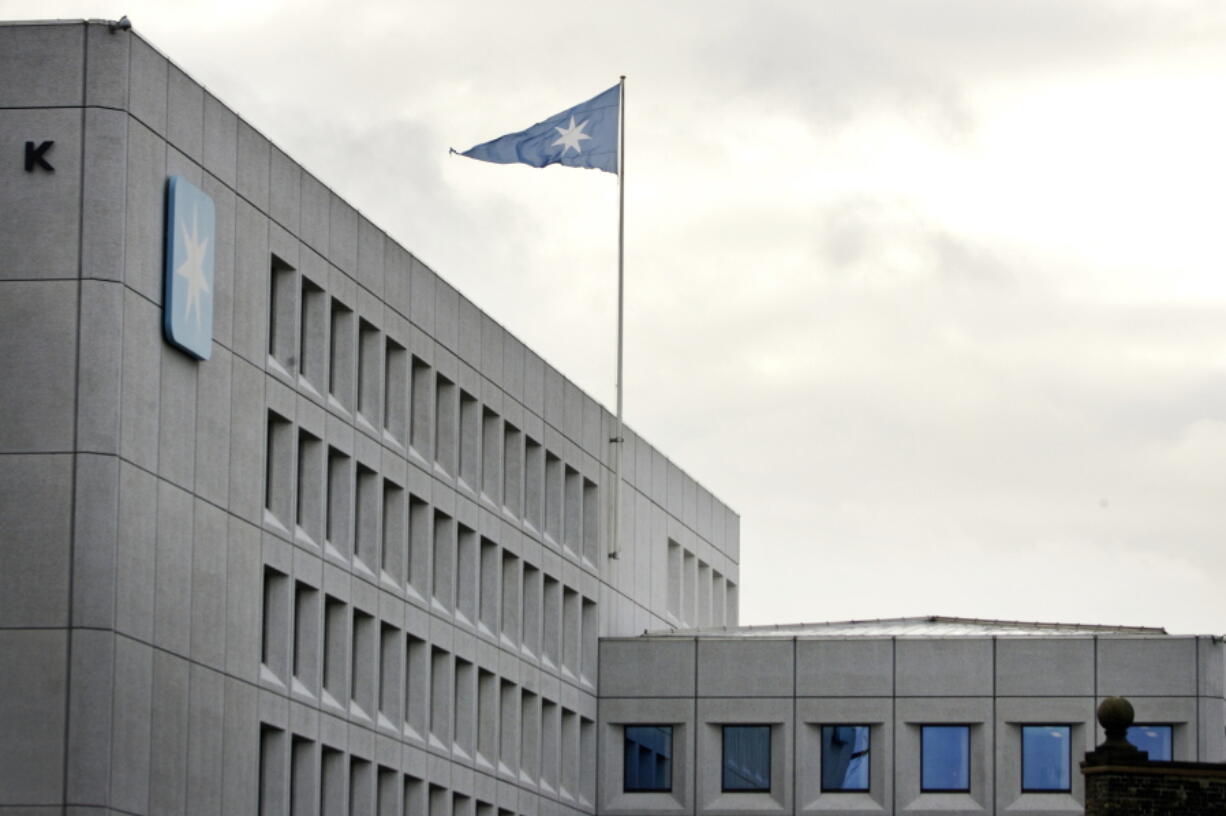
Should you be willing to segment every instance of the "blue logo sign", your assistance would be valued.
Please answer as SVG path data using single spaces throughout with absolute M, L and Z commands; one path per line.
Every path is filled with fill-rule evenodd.
M 173 176 L 168 179 L 167 195 L 163 321 L 167 341 L 192 356 L 206 361 L 211 355 L 214 276 L 215 213 L 213 201 L 207 194 L 180 176 Z

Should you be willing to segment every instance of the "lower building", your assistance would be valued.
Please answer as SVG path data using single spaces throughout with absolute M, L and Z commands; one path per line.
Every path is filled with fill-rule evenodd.
M 0 30 L 0 292 L 0 813 L 495 816 L 765 812 L 1076 812 L 1082 799 L 1067 764 L 1092 738 L 1093 701 L 1103 693 L 1128 695 L 1174 760 L 1223 758 L 1222 648 L 1216 639 L 1167 637 L 1158 631 L 939 621 L 738 630 L 739 520 L 736 513 L 628 428 L 618 542 L 608 540 L 615 421 L 606 410 L 127 27 L 103 22 L 3 23 Z

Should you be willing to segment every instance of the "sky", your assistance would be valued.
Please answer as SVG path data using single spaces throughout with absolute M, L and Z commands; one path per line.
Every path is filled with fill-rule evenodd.
M 447 154 L 529 125 L 597 94 L 626 74 L 626 416 L 630 425 L 741 514 L 741 623 L 757 624 L 923 615 L 1164 626 L 1171 632 L 1226 633 L 1226 257 L 1220 224 L 1226 201 L 1226 6 L 1216 0 L 836 0 L 793 2 L 464 3 L 391 0 L 263 2 L 0 0 L 1 18 L 131 17 L 134 29 L 541 355 L 607 406 L 614 403 L 617 178 L 594 170 L 491 165 Z

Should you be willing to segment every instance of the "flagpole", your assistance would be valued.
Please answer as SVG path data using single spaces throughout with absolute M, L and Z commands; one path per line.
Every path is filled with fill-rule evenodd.
M 625 76 L 621 75 L 619 82 L 618 186 L 618 282 L 617 327 L 616 396 L 616 417 L 613 436 L 610 440 L 613 446 L 614 466 L 614 480 L 610 513 L 610 536 L 608 557 L 615 559 L 620 556 L 619 525 L 621 504 L 623 435 L 623 389 L 624 265 L 624 191 L 625 159 Z

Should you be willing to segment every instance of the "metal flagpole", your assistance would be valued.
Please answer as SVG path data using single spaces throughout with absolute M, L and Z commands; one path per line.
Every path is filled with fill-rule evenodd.
M 626 76 L 622 75 L 619 82 L 618 184 L 618 287 L 617 320 L 616 405 L 616 420 L 611 441 L 614 460 L 614 480 L 610 513 L 610 540 L 608 546 L 608 558 L 618 558 L 620 554 L 619 527 L 622 479 L 623 422 L 623 345 L 624 305 L 624 187 L 625 165 L 625 83 Z

